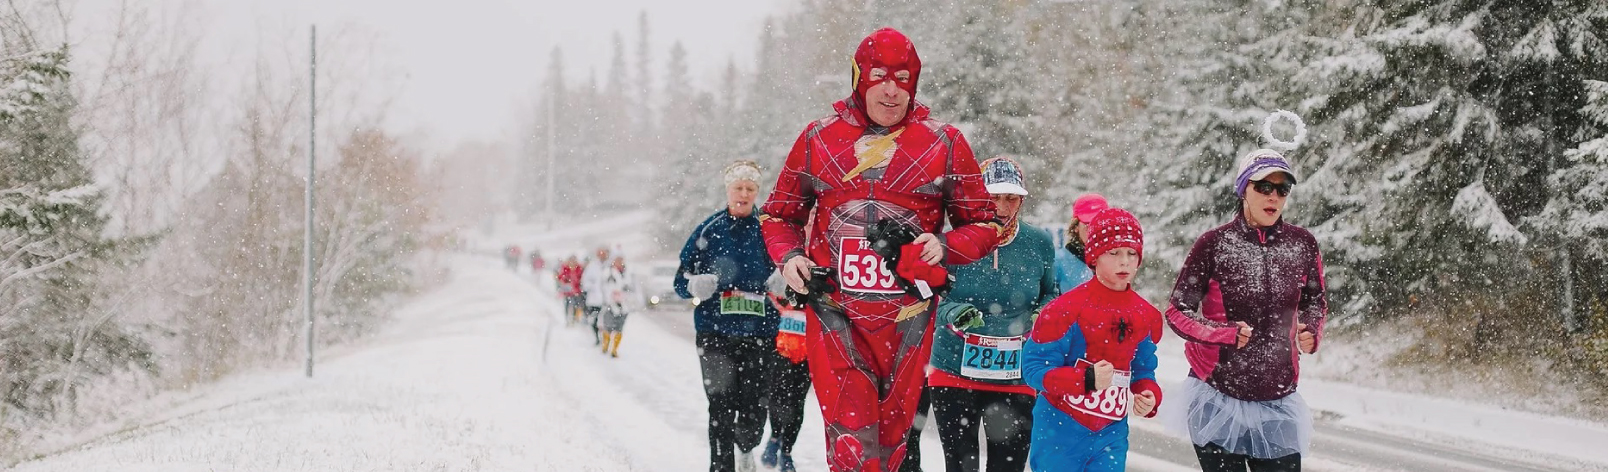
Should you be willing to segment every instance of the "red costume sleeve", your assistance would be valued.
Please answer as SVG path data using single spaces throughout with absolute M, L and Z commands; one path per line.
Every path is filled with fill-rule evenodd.
M 1155 405 L 1149 414 L 1142 416 L 1148 418 L 1154 418 L 1161 407 L 1163 395 L 1158 383 L 1152 379 L 1141 379 L 1133 383 L 1131 389 L 1133 394 L 1138 395 L 1147 391 L 1152 392 L 1156 401 Z
M 1078 317 L 1077 309 L 1082 305 L 1081 300 L 1058 299 L 1043 308 L 1029 335 L 1033 345 L 1024 355 L 1023 373 L 1025 382 L 1040 390 L 1048 397 L 1086 394 L 1092 386 L 1087 384 L 1087 366 L 1077 366 L 1075 359 L 1084 357 L 1086 343 L 1080 330 L 1075 327 Z
M 950 141 L 949 167 L 945 179 L 945 209 L 952 229 L 941 236 L 947 249 L 944 263 L 950 265 L 963 265 L 974 261 L 994 250 L 998 243 L 1002 227 L 997 220 L 994 205 L 985 187 L 978 164 L 972 150 L 962 134 L 950 126 L 943 131 Z
M 805 236 L 803 232 L 815 200 L 815 192 L 805 181 L 811 150 L 810 139 L 819 129 L 819 123 L 811 123 L 796 140 L 780 172 L 772 192 L 762 209 L 763 213 L 761 228 L 769 256 L 776 265 L 780 266 L 793 256 L 805 254 Z

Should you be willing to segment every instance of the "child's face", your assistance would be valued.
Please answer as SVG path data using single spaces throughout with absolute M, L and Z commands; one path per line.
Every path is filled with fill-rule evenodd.
M 1114 290 L 1126 289 L 1131 282 L 1138 268 L 1140 258 L 1138 253 L 1135 249 L 1126 247 L 1117 247 L 1099 255 L 1096 261 L 1095 274 L 1102 284 Z

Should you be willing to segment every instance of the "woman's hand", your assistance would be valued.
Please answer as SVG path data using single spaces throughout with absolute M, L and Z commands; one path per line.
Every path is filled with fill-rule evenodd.
M 1316 342 L 1314 333 L 1306 330 L 1308 325 L 1297 322 L 1297 329 L 1298 332 L 1297 337 L 1298 347 L 1302 353 L 1309 354 L 1314 354 Z
M 1253 329 L 1249 325 L 1242 321 L 1236 323 L 1238 329 L 1236 347 L 1239 348 L 1244 348 L 1248 343 L 1252 335 Z

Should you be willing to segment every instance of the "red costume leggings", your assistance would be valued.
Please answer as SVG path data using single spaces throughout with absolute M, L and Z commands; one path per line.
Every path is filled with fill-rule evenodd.
M 864 317 L 856 318 L 852 309 L 846 310 L 831 300 L 814 303 L 815 316 L 808 319 L 809 368 L 825 422 L 827 461 L 834 472 L 888 472 L 897 470 L 906 453 L 906 435 L 912 427 L 925 377 L 924 368 L 929 359 L 933 312 L 930 308 L 903 321 Z

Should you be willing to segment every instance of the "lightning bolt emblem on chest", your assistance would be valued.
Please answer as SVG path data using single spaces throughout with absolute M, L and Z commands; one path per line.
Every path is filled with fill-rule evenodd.
M 896 140 L 905 130 L 902 128 L 887 135 L 875 137 L 864 137 L 855 143 L 855 156 L 858 161 L 857 165 L 843 176 L 841 181 L 846 182 L 858 176 L 863 172 L 870 169 L 886 165 L 897 148 Z

